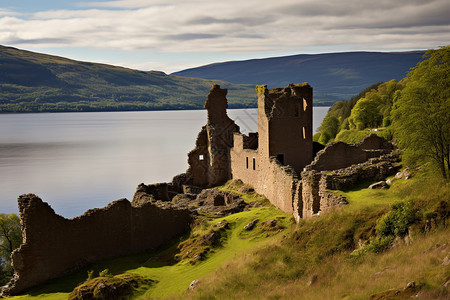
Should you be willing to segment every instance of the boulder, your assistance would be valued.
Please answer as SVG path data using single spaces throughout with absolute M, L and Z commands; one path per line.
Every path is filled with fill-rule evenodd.
M 188 289 L 191 290 L 192 290 L 198 287 L 199 281 L 200 280 L 195 279 L 197 280 L 193 280 L 190 284 Z
M 379 182 L 372 184 L 367 188 L 371 189 L 389 189 L 389 185 L 385 182 L 387 181 L 379 181 Z
M 255 226 L 257 224 L 258 220 L 254 220 L 252 221 L 246 225 L 244 227 L 245 230 L 252 230 Z

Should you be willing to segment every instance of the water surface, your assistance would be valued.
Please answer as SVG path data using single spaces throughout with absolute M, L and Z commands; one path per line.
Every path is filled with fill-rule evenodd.
M 138 184 L 142 182 L 146 184 L 171 181 L 172 177 L 185 171 L 187 167 L 187 153 L 194 148 L 197 133 L 206 122 L 206 111 L 202 110 L 185 111 L 113 112 L 75 113 L 6 114 L 0 116 L 0 213 L 18 213 L 16 197 L 25 193 L 34 193 L 50 204 L 57 213 L 67 217 L 73 217 L 81 214 L 89 208 L 102 207 L 114 200 L 121 198 L 131 199 Z M 244 133 L 257 131 L 257 109 L 252 109 L 228 110 L 229 116 L 236 121 Z M 319 126 L 328 109 L 327 107 L 314 107 L 314 129 Z

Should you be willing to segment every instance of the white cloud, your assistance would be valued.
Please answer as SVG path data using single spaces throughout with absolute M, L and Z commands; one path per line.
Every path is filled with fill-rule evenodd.
M 333 48 L 342 51 L 365 49 L 369 50 L 422 49 L 440 46 L 450 41 L 450 0 L 423 1 L 419 0 L 359 0 L 328 1 L 304 0 L 300 1 L 284 0 L 273 1 L 241 0 L 216 1 L 196 0 L 189 1 L 173 0 L 162 1 L 130 0 L 118 0 L 102 2 L 79 2 L 77 10 L 61 10 L 43 11 L 23 17 L 7 10 L 0 10 L 0 44 L 27 47 L 80 47 L 131 50 L 156 49 L 162 53 L 253 53 L 258 56 L 262 53 L 328 51 Z

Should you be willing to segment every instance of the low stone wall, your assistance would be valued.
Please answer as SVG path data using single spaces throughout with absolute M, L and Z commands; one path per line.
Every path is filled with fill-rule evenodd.
M 294 216 L 297 220 L 300 218 L 307 218 L 318 214 L 327 212 L 334 208 L 347 204 L 346 199 L 335 191 L 349 189 L 360 183 L 367 181 L 378 181 L 396 173 L 398 168 L 393 164 L 399 160 L 398 153 L 393 153 L 370 159 L 363 163 L 332 171 L 318 171 L 314 170 L 304 171 L 301 174 L 301 192 L 303 204 L 299 201 L 294 201 Z
M 359 144 L 348 144 L 340 141 L 331 143 L 322 150 L 318 152 L 312 163 L 305 168 L 308 171 L 313 170 L 320 171 L 331 170 L 335 170 L 349 167 L 349 166 L 362 163 L 372 158 L 378 157 L 391 152 L 394 148 L 392 144 L 383 138 L 373 134 L 366 136 Z
M 79 268 L 91 262 L 126 255 L 137 253 L 156 248 L 187 229 L 191 220 L 189 212 L 185 210 L 162 208 L 148 202 L 133 206 L 127 199 L 121 199 L 110 203 L 107 207 L 100 209 L 91 209 L 81 216 L 71 219 L 66 219 L 56 214 L 50 206 L 34 194 L 27 194 L 19 197 L 18 201 L 22 227 L 23 243 L 12 255 L 12 261 L 15 274 L 11 282 L 3 288 L 3 295 L 13 295 L 21 292 L 31 287 Z

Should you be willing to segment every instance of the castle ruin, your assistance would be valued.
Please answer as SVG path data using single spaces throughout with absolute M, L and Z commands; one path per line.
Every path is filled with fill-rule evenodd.
M 188 155 L 189 167 L 185 173 L 175 176 L 171 183 L 140 184 L 131 202 L 125 199 L 116 200 L 103 209 L 88 210 L 84 215 L 69 220 L 55 214 L 49 205 L 33 194 L 19 196 L 19 206 L 23 239 L 22 245 L 12 253 L 12 263 L 16 274 L 9 284 L 2 288 L 2 295 L 17 294 L 34 286 L 82 267 L 94 261 L 141 252 L 156 248 L 187 229 L 196 212 L 192 207 L 208 205 L 213 208 L 226 206 L 221 215 L 241 211 L 247 206 L 238 194 L 224 195 L 220 190 L 205 190 L 222 184 L 231 179 L 239 179 L 252 186 L 256 192 L 267 197 L 272 204 L 297 219 L 312 217 L 348 203 L 336 190 L 349 188 L 362 181 L 383 179 L 397 170 L 393 163 L 397 160 L 392 144 L 375 135 L 370 135 L 358 144 L 332 143 L 315 154 L 315 144 L 312 139 L 312 124 L 313 90 L 305 83 L 269 90 L 266 85 L 257 86 L 258 104 L 258 133 L 240 134 L 239 127 L 227 115 L 227 91 L 214 84 L 204 105 L 207 110 L 207 123 L 198 134 L 195 148 Z

